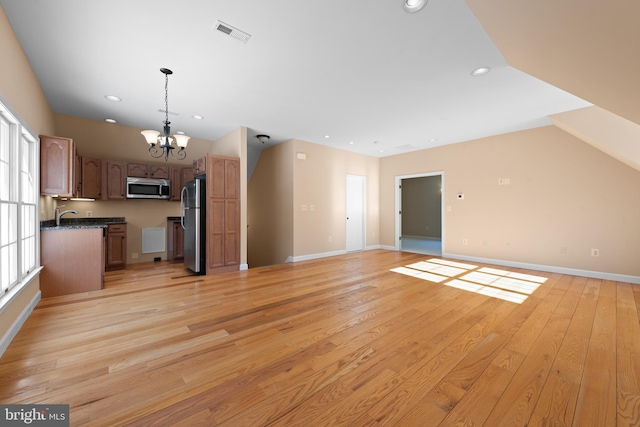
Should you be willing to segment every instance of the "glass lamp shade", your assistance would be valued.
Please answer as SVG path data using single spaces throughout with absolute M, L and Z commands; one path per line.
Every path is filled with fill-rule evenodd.
M 155 144 L 158 142 L 158 137 L 160 134 L 160 132 L 153 130 L 145 130 L 140 133 L 145 137 L 147 143 L 150 145 Z
M 180 134 L 177 134 L 173 136 L 175 138 L 176 142 L 177 145 L 182 148 L 186 148 L 188 143 L 188 141 L 190 138 L 189 136 Z

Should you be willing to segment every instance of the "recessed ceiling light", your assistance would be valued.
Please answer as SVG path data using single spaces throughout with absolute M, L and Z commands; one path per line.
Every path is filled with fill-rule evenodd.
M 435 138 L 431 138 L 430 140 L 429 138 L 429 142 L 435 142 L 439 141 Z
M 175 132 L 176 134 L 185 135 L 185 132 L 183 131 L 179 131 Z
M 417 12 L 426 6 L 427 2 L 427 0 L 403 0 L 403 6 L 405 11 L 409 13 L 413 13 Z
M 352 145 L 354 144 L 354 141 L 349 141 L 349 144 Z
M 327 138 L 331 137 L 329 135 L 325 135 L 325 138 L 329 139 Z
M 198 115 L 194 115 L 192 116 L 194 119 L 201 120 L 205 117 Z
M 491 71 L 491 68 L 486 66 L 482 66 L 484 67 L 480 67 L 472 71 L 471 74 L 473 76 L 481 76 L 486 74 Z
M 108 100 L 112 101 L 117 102 L 121 101 L 121 98 L 118 97 L 113 95 L 107 95 L 104 97 Z
M 378 151 L 381 153 L 384 153 L 385 151 L 386 150 L 382 149 Z
M 114 119 L 110 118 L 106 118 L 105 121 L 109 123 L 116 123 L 118 122 Z

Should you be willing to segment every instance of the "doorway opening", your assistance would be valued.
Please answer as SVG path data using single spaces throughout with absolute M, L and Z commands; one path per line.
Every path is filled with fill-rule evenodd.
M 435 172 L 422 174 L 396 177 L 396 250 L 439 256 L 443 254 L 444 230 L 443 198 L 444 178 L 444 172 Z

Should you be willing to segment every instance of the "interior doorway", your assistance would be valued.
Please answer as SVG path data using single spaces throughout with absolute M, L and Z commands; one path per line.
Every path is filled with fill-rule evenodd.
M 443 250 L 444 217 L 443 212 L 443 182 L 444 176 L 443 172 L 437 172 L 408 176 L 396 177 L 397 183 L 396 189 L 397 193 L 396 246 L 397 250 L 438 256 L 442 256 Z

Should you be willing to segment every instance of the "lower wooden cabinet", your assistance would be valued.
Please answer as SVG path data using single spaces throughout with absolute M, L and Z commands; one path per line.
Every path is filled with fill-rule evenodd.
M 184 232 L 180 220 L 168 220 L 167 229 L 167 240 L 168 244 L 167 253 L 167 260 L 176 262 L 184 260 Z
M 41 295 L 44 298 L 103 289 L 103 284 L 104 260 L 103 228 L 89 228 L 61 229 L 41 231 L 41 263 L 44 267 L 39 276 Z
M 127 241 L 126 224 L 111 224 L 107 226 L 106 237 L 105 266 L 105 270 L 109 271 L 114 270 L 125 269 L 127 261 L 126 248 L 127 250 Z

